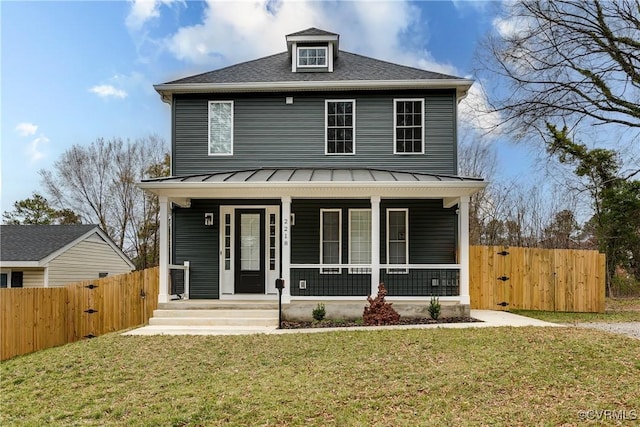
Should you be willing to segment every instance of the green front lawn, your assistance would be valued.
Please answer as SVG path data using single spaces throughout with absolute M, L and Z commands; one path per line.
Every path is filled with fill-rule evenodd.
M 591 330 L 559 328 L 481 328 L 477 329 L 438 329 L 395 331 L 351 331 L 308 334 L 235 336 L 158 336 L 152 337 L 109 335 L 11 359 L 0 364 L 0 425 L 249 425 L 339 425 L 410 425 L 539 425 L 580 424 L 581 411 L 608 409 L 640 412 L 640 341 Z

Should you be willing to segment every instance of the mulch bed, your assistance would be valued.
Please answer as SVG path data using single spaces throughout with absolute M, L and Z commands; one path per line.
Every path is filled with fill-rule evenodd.
M 361 326 L 369 326 L 363 324 L 362 321 L 328 320 L 324 320 L 320 321 L 282 321 L 282 329 L 320 328 L 346 327 Z M 468 323 L 481 322 L 480 320 L 469 317 L 447 317 L 435 320 L 430 318 L 401 318 L 398 324 L 401 325 L 437 324 L 452 323 Z

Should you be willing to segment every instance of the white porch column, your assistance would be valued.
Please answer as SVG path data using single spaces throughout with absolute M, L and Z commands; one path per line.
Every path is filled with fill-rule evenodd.
M 371 295 L 377 295 L 378 287 L 380 280 L 380 206 L 381 196 L 371 196 L 371 262 L 372 266 L 371 275 Z
M 168 198 L 165 196 L 159 196 L 159 229 L 160 227 L 159 246 L 160 250 L 159 257 L 159 286 L 158 303 L 165 303 L 169 301 L 168 277 L 169 269 L 169 252 L 168 229 Z
M 282 292 L 282 303 L 290 303 L 291 299 L 291 288 L 293 285 L 291 282 L 290 268 L 291 260 L 291 202 L 292 200 L 290 196 L 282 196 L 281 199 L 282 207 L 281 228 L 282 240 L 281 244 L 282 250 L 282 267 L 281 276 L 285 281 L 285 286 Z
M 470 304 L 469 281 L 470 276 L 469 271 L 469 196 L 461 196 L 458 204 L 459 212 L 458 218 L 459 240 L 459 248 L 460 280 L 460 304 Z

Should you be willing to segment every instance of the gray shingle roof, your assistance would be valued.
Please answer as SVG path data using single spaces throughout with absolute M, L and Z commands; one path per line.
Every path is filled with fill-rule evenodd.
M 448 175 L 440 175 L 425 173 L 395 171 L 365 168 L 346 169 L 334 168 L 282 168 L 278 169 L 266 168 L 221 172 L 206 174 L 167 177 L 150 179 L 142 182 L 161 182 L 184 183 L 190 182 L 219 183 L 227 182 L 232 183 L 255 183 L 264 182 L 281 183 L 285 182 L 294 183 L 317 182 L 455 182 L 483 182 L 483 179 Z
M 340 50 L 339 56 L 335 59 L 333 72 L 291 72 L 291 60 L 286 52 L 277 54 L 212 71 L 172 81 L 164 84 L 221 83 L 241 83 L 300 82 L 367 81 L 372 80 L 376 81 L 411 80 L 463 79 L 453 76 L 396 64 Z
M 0 225 L 0 240 L 1 244 L 0 255 L 0 260 L 5 261 L 39 261 L 56 251 L 62 248 L 93 229 L 99 230 L 98 225 L 91 225 L 80 224 L 76 225 Z
M 294 36 L 323 36 L 327 35 L 332 36 L 337 36 L 338 34 L 330 32 L 313 27 L 300 31 L 287 35 L 287 37 Z

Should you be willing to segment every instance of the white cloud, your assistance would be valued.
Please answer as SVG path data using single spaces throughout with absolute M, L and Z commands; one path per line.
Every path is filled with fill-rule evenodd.
M 406 1 L 384 2 L 325 2 L 309 0 L 286 2 L 263 0 L 232 2 L 221 2 L 209 0 L 201 23 L 181 28 L 165 40 L 165 47 L 177 58 L 208 70 L 286 50 L 284 35 L 311 27 L 316 27 L 341 34 L 341 49 L 385 59 L 392 61 L 413 56 L 405 54 L 413 46 L 424 43 L 426 36 L 424 25 L 419 23 L 420 9 Z
M 29 143 L 27 147 L 27 154 L 31 163 L 34 163 L 44 158 L 44 154 L 43 147 L 49 144 L 50 140 L 45 135 L 41 135 L 36 138 Z
M 160 7 L 162 4 L 169 5 L 178 1 L 179 0 L 131 0 L 132 5 L 129 14 L 126 19 L 126 26 L 133 30 L 140 30 L 149 20 L 160 17 Z
M 499 125 L 503 122 L 500 113 L 493 110 L 490 106 L 481 81 L 476 81 L 470 89 L 467 96 L 459 105 L 459 118 L 461 125 L 465 125 L 480 134 L 495 137 L 499 136 L 500 132 Z
M 28 122 L 22 122 L 17 125 L 15 129 L 19 135 L 24 137 L 33 135 L 37 132 L 38 126 Z
M 127 92 L 121 89 L 118 89 L 111 85 L 97 85 L 89 89 L 89 91 L 96 94 L 101 97 L 105 98 L 107 97 L 124 98 L 128 96 Z

